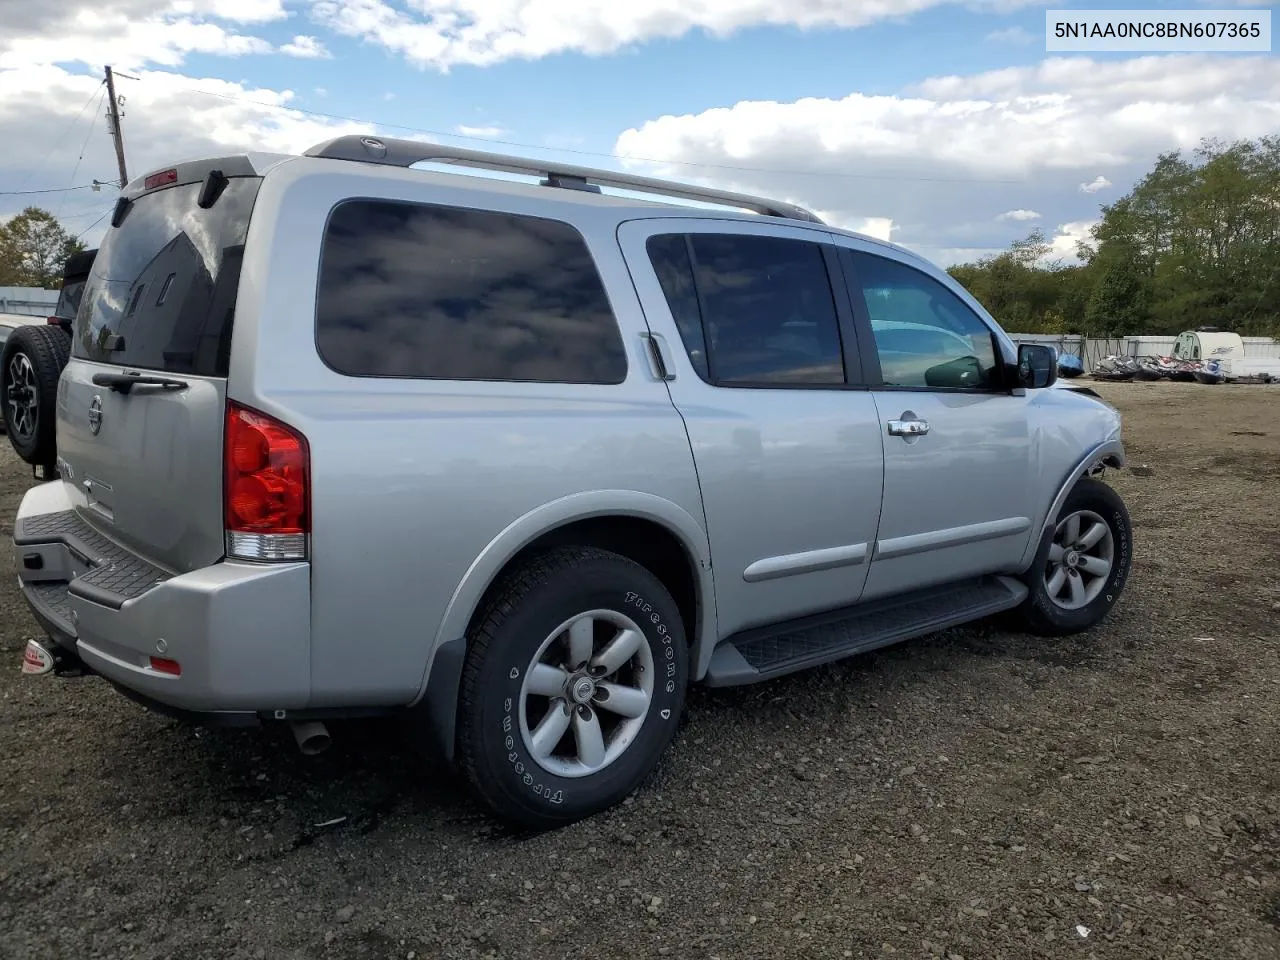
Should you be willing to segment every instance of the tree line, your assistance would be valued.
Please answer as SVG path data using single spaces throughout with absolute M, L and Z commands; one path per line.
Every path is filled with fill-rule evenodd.
M 85 249 L 85 245 L 65 230 L 54 215 L 46 210 L 32 206 L 0 224 L 0 286 L 21 286 L 53 289 L 60 288 L 64 265 L 68 257 Z
M 1178 150 L 1160 155 L 1151 171 L 1125 196 L 1103 208 L 1089 240 L 1077 244 L 1078 265 L 1049 260 L 1052 247 L 1039 229 L 999 254 L 948 269 L 1010 332 L 1079 334 L 1097 337 L 1172 334 L 1202 326 L 1214 326 L 1246 336 L 1280 336 L 1280 136 L 1226 143 L 1206 140 L 1188 157 Z

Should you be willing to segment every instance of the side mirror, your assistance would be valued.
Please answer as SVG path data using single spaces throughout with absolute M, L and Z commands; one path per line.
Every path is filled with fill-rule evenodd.
M 1057 351 L 1052 347 L 1040 344 L 1021 344 L 1018 349 L 1017 385 L 1026 388 L 1037 389 L 1050 387 L 1057 380 Z

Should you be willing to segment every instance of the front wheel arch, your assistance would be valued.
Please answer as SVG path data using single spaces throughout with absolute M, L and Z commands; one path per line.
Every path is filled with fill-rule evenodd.
M 1022 577 L 1028 588 L 1028 596 L 1018 611 L 1023 624 L 1032 633 L 1044 636 L 1062 636 L 1086 631 L 1101 622 L 1120 598 L 1129 578 L 1133 556 L 1132 525 L 1125 502 L 1110 485 L 1089 475 L 1078 480 L 1047 524 L 1047 532 L 1041 541 L 1032 564 Z M 1076 609 L 1065 608 L 1054 601 L 1046 581 L 1054 533 L 1060 522 L 1073 514 L 1091 514 L 1104 522 L 1113 541 L 1113 553 L 1105 578 L 1095 596 L 1087 603 Z
M 1066 500 L 1082 479 L 1090 477 L 1106 468 L 1121 469 L 1126 465 L 1125 451 L 1119 439 L 1114 438 L 1098 444 L 1076 463 L 1059 484 L 1042 517 L 1039 533 L 1028 541 L 1018 569 L 1024 572 L 1030 569 L 1048 537 L 1052 536 L 1055 520 Z

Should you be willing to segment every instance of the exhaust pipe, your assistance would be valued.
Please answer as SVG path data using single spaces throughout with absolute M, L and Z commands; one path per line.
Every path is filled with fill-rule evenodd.
M 331 745 L 331 737 L 325 725 L 318 721 L 295 721 L 290 726 L 300 750 L 305 755 L 312 756 L 322 753 Z

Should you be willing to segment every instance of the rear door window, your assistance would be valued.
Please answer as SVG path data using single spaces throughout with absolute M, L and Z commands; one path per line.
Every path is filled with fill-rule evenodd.
M 822 245 L 806 240 L 756 235 L 694 233 L 686 235 L 656 235 L 646 247 L 691 360 L 703 379 L 720 386 L 752 386 L 829 387 L 847 383 L 838 317 Z
M 497 212 L 383 200 L 354 200 L 341 203 L 331 215 L 324 239 L 317 303 L 317 345 L 320 356 L 333 370 L 349 376 L 436 379 L 618 384 L 626 378 L 627 364 L 621 335 L 600 276 L 582 235 L 561 221 Z
M 201 183 L 190 183 L 141 195 L 131 203 L 120 226 L 109 229 L 95 259 L 73 330 L 72 356 L 82 359 L 164 372 L 226 377 L 234 311 L 246 232 L 261 178 L 231 178 L 213 206 L 205 210 L 197 204 Z

